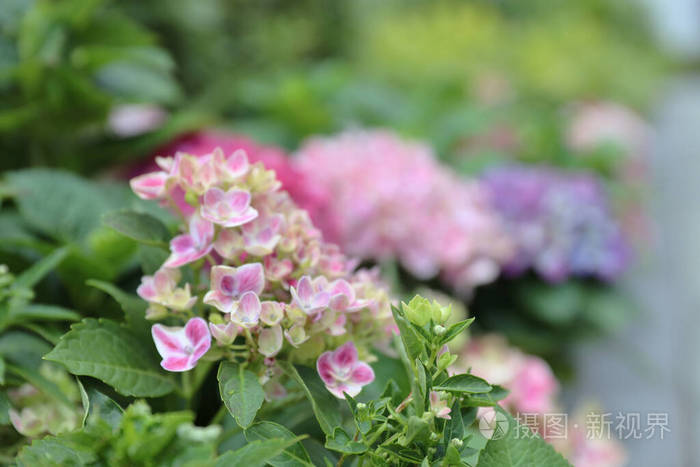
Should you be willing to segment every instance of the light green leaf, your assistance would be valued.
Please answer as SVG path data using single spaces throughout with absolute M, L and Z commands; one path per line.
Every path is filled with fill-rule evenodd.
M 341 427 L 336 427 L 332 435 L 327 437 L 325 445 L 326 448 L 346 454 L 360 454 L 367 451 L 368 446 L 362 442 L 354 441 Z
M 470 374 L 461 374 L 450 377 L 439 385 L 434 386 L 432 390 L 440 391 L 444 391 L 462 393 L 486 393 L 492 390 L 492 386 L 482 379 Z
M 271 460 L 283 453 L 287 449 L 307 437 L 305 436 L 300 436 L 289 439 L 272 439 L 261 441 L 256 441 L 250 442 L 243 447 L 234 451 L 229 451 L 220 457 L 216 463 L 216 467 L 263 467 Z
M 220 365 L 217 377 L 219 382 L 220 394 L 224 403 L 231 414 L 239 425 L 244 428 L 250 426 L 254 419 L 257 412 L 261 406 L 264 400 L 264 392 L 255 374 L 232 362 L 224 361 Z
M 285 427 L 276 423 L 268 421 L 264 421 L 255 424 L 245 430 L 245 437 L 249 442 L 261 440 L 280 439 L 292 439 L 296 436 Z M 303 465 L 312 466 L 309 456 L 305 449 L 301 443 L 297 443 L 285 449 L 278 457 L 268 460 L 268 464 L 274 467 L 291 467 Z
M 405 348 L 410 361 L 412 362 L 421 356 L 425 358 L 425 347 L 417 333 L 405 318 L 403 313 L 398 309 L 392 306 L 392 312 L 396 323 L 400 332 L 400 338 Z
M 440 345 L 445 344 L 451 341 L 464 331 L 468 327 L 469 327 L 474 320 L 474 318 L 469 318 L 471 319 L 464 320 L 454 324 L 447 329 L 444 335 L 441 336 L 440 341 Z
M 102 219 L 103 223 L 125 236 L 143 244 L 157 246 L 167 247 L 170 236 L 168 229 L 159 219 L 149 214 L 139 212 L 132 210 L 122 210 L 105 214 Z
M 503 438 L 496 440 L 489 440 L 480 455 L 477 467 L 537 467 L 541 466 L 554 467 L 570 467 L 569 463 L 547 443 L 538 436 L 533 434 L 529 428 L 519 425 L 512 417 L 508 415 L 509 427 L 508 431 Z
M 70 331 L 62 337 L 57 345 L 45 358 L 62 364 L 73 374 L 91 376 L 99 379 L 110 385 L 123 395 L 139 397 L 157 397 L 171 392 L 174 388 L 173 382 L 160 368 L 155 360 L 153 349 L 144 343 L 128 330 L 109 320 L 85 319 L 83 322 L 73 325 Z
M 321 428 L 326 435 L 330 435 L 334 432 L 335 428 L 341 426 L 342 421 L 341 416 L 339 400 L 332 395 L 327 389 L 317 374 L 313 369 L 302 366 L 295 366 L 286 361 L 280 361 L 278 364 L 288 376 L 297 382 L 302 388 L 307 398 L 312 405 L 312 409 Z
M 18 322 L 35 320 L 52 321 L 77 321 L 81 319 L 81 315 L 76 312 L 56 305 L 36 304 L 28 304 L 16 310 L 12 310 L 10 318 L 11 322 Z

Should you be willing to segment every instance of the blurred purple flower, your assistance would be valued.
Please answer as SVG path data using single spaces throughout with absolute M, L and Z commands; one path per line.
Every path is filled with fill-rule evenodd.
M 507 229 L 517 245 L 517 253 L 504 269 L 507 275 L 519 275 L 530 267 L 547 280 L 553 282 L 563 281 L 570 276 L 590 276 L 609 281 L 616 279 L 625 269 L 629 261 L 629 248 L 618 224 L 611 214 L 606 195 L 602 186 L 593 175 L 581 173 L 567 173 L 550 168 L 536 167 L 510 166 L 490 170 L 482 178 L 489 191 L 493 205 L 503 218 Z

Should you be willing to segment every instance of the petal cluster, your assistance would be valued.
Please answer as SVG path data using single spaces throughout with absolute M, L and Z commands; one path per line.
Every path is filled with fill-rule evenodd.
M 282 372 L 275 368 L 275 360 L 293 354 L 295 361 L 313 363 L 325 350 L 337 348 L 350 340 L 366 355 L 371 348 L 388 342 L 394 330 L 387 292 L 376 271 L 354 270 L 357 262 L 344 256 L 338 247 L 325 241 L 305 210 L 300 209 L 280 186 L 275 174 L 259 162 L 252 164 L 243 150 L 236 150 L 227 155 L 218 147 L 208 154 L 176 153 L 174 157 L 157 158 L 159 171 L 137 177 L 131 184 L 141 197 L 159 201 L 182 219 L 181 232 L 170 243 L 171 253 L 159 271 L 143 278 L 138 294 L 150 303 L 149 319 L 168 319 L 168 324 L 190 318 L 184 327 L 153 326 L 153 337 L 166 370 L 187 372 L 211 348 L 208 359 L 241 357 L 247 359 L 271 397 L 283 393 Z M 356 371 L 346 375 L 343 367 L 333 367 L 339 383 L 328 387 L 343 387 L 356 394 L 372 371 L 365 363 L 357 362 Z

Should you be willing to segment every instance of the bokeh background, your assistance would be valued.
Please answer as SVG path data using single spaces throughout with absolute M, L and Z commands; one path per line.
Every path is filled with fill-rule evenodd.
M 422 280 L 400 261 L 377 261 L 395 287 L 407 294 L 419 287 L 439 288 L 465 302 L 484 330 L 505 334 L 512 344 L 548 360 L 561 380 L 567 409 L 589 400 L 610 412 L 668 412 L 670 432 L 662 439 L 624 441 L 629 466 L 693 465 L 700 456 L 700 380 L 697 375 L 700 295 L 695 269 L 700 262 L 699 184 L 700 118 L 700 3 L 692 0 L 590 0 L 356 1 L 137 0 L 1 0 L 0 5 L 0 169 L 10 176 L 0 195 L 11 199 L 25 179 L 15 171 L 32 167 L 58 168 L 85 178 L 71 180 L 88 198 L 96 187 L 108 201 L 89 206 L 94 212 L 120 205 L 119 197 L 105 194 L 142 169 L 150 157 L 206 131 L 239 135 L 293 154 L 311 137 L 376 126 L 428 144 L 445 167 L 464 179 L 477 179 L 502 166 L 547 167 L 564 174 L 584 172 L 595 178 L 630 250 L 622 273 L 546 278 L 532 269 L 514 279 L 503 276 L 466 293 L 436 280 Z M 11 264 L 27 260 L 9 246 L 27 246 L 24 227 L 50 229 L 83 208 L 75 205 L 70 213 L 42 213 L 32 209 L 43 204 L 40 199 L 9 201 L 0 216 L 3 262 Z M 78 236 L 97 257 L 118 263 L 119 253 L 101 247 L 110 242 L 109 234 L 84 224 Z M 92 263 L 92 274 L 115 280 L 120 272 Z M 501 198 L 506 210 L 526 195 L 514 192 Z M 85 309 L 97 303 L 95 297 L 81 297 Z

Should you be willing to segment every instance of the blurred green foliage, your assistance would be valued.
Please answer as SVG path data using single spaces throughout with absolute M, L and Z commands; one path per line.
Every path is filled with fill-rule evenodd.
M 608 2 L 603 0 L 519 2 L 515 0 L 425 1 L 305 0 L 297 2 L 238 0 L 123 0 L 6 0 L 0 13 L 0 169 L 40 165 L 60 166 L 88 174 L 141 156 L 180 132 L 215 124 L 292 148 L 310 134 L 338 131 L 349 126 L 387 126 L 434 143 L 441 156 L 465 171 L 476 170 L 493 158 L 515 155 L 533 161 L 571 163 L 561 142 L 562 110 L 567 102 L 585 99 L 612 99 L 644 111 L 667 64 L 653 46 L 641 12 L 629 1 Z M 109 127 L 107 116 L 121 104 L 143 104 L 162 108 L 168 116 L 162 125 L 139 135 L 119 136 Z M 514 129 L 518 149 L 502 144 L 503 128 Z

